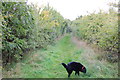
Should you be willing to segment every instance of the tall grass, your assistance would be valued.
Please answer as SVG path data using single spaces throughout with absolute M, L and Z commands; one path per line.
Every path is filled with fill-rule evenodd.
M 101 61 L 97 60 L 96 56 L 88 56 L 88 54 L 86 53 L 90 52 L 92 55 L 92 49 L 91 51 L 86 51 L 86 49 L 82 48 L 78 48 L 71 40 L 71 36 L 69 35 L 67 35 L 61 39 L 60 40 L 55 42 L 57 44 L 53 45 L 50 45 L 45 49 L 38 50 L 33 52 L 32 55 L 28 56 L 26 56 L 25 60 L 19 63 L 17 63 L 16 67 L 12 69 L 4 74 L 4 77 L 25 78 L 67 78 L 67 73 L 65 69 L 61 64 L 62 62 L 67 63 L 72 61 L 76 61 L 80 62 L 84 65 L 85 65 L 87 69 L 87 73 L 86 74 L 80 73 L 80 76 L 75 76 L 73 71 L 71 78 L 108 78 L 117 77 L 117 64 L 111 64 L 105 61 Z

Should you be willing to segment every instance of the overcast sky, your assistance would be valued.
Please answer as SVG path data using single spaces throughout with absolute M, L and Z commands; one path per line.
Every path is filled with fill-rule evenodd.
M 101 9 L 107 12 L 109 8 L 109 6 L 107 4 L 110 2 L 117 1 L 119 0 L 28 0 L 28 1 L 33 3 L 37 3 L 39 6 L 48 4 L 49 2 L 50 6 L 51 6 L 56 10 L 59 12 L 60 12 L 60 13 L 63 17 L 68 19 L 73 20 L 77 17 L 81 15 L 86 15 L 93 12 L 97 12 Z

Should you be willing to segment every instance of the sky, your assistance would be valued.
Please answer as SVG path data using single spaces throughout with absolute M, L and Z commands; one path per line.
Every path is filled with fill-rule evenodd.
M 100 11 L 100 9 L 106 12 L 108 12 L 109 8 L 108 4 L 109 2 L 113 2 L 116 1 L 116 2 L 119 0 L 28 0 L 28 3 L 31 3 L 29 2 L 37 4 L 39 6 L 44 6 L 48 4 L 49 2 L 49 5 L 59 12 L 60 12 L 60 13 L 64 18 L 72 20 L 76 19 L 77 17 L 83 15 L 83 16 L 94 12 L 96 13 Z

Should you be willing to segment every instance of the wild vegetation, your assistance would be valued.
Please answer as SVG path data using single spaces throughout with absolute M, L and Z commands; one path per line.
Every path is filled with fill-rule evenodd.
M 118 77 L 118 65 L 117 67 L 118 57 L 118 20 L 117 13 L 114 9 L 110 9 L 108 13 L 101 11 L 97 14 L 93 13 L 85 16 L 81 16 L 72 21 L 65 19 L 64 18 L 61 14 L 48 5 L 43 8 L 42 7 L 40 8 L 36 5 L 27 5 L 27 3 L 23 2 L 2 2 L 0 7 L 2 10 L 0 13 L 1 20 L 0 21 L 1 28 L 0 29 L 0 48 L 2 51 L 3 73 L 3 77 L 12 78 L 18 78 L 16 77 L 25 78 L 65 78 L 67 77 L 67 73 L 61 64 L 59 64 L 63 62 L 66 63 L 73 61 L 77 61 L 83 63 L 87 68 L 87 74 L 82 74 L 81 72 L 80 76 L 76 76 L 72 75 L 73 78 L 81 78 L 79 77 L 88 78 L 113 78 Z M 94 45 L 98 47 L 94 49 L 92 47 L 88 45 L 89 44 Z M 97 52 L 94 51 L 98 49 L 100 49 L 103 51 Z M 103 56 L 108 56 L 106 57 L 103 60 Z M 100 53 L 102 54 L 97 54 Z
M 3 19 L 2 24 L 2 33 L 3 31 L 2 38 L 2 48 L 3 64 L 11 63 L 13 61 L 17 61 L 22 58 L 23 55 L 27 53 L 31 50 L 33 50 L 36 48 L 46 48 L 47 45 L 55 41 L 53 40 L 60 35 L 62 35 L 63 34 L 65 30 L 64 28 L 68 26 L 65 25 L 67 24 L 62 16 L 56 11 L 48 6 L 46 6 L 40 13 L 40 8 L 38 9 L 35 8 L 38 7 L 34 5 L 30 6 L 26 5 L 26 3 L 19 3 L 15 2 L 11 3 L 7 2 L 3 2 L 5 3 L 2 3 L 2 15 Z
M 3 76 L 8 78 L 12 77 L 17 78 L 67 78 L 68 76 L 67 72 L 63 66 L 60 64 L 63 62 L 67 64 L 68 63 L 72 61 L 75 61 L 80 62 L 86 67 L 87 71 L 87 73 L 85 74 L 80 72 L 80 76 L 75 75 L 74 71 L 71 75 L 71 78 L 117 78 L 118 72 L 118 67 L 117 63 L 110 63 L 106 62 L 103 58 L 101 61 L 97 59 L 98 55 L 98 54 L 95 53 L 93 49 L 92 49 L 86 45 L 84 44 L 86 43 L 79 44 L 76 39 L 72 36 L 68 34 L 63 37 L 61 37 L 57 42 L 56 40 L 55 45 L 50 45 L 46 48 L 48 49 L 42 49 L 35 51 L 27 56 L 26 55 L 25 59 L 20 62 L 16 64 L 16 66 L 10 69 L 10 70 L 3 73 L 4 74 Z
M 85 16 L 82 17 L 82 16 L 79 17 L 75 20 L 73 22 L 72 28 L 74 28 L 74 32 L 75 36 L 76 36 L 80 39 L 85 40 L 87 40 L 88 43 L 91 43 L 97 45 L 108 53 L 110 57 L 108 58 L 113 58 L 114 55 L 114 59 L 111 59 L 112 62 L 112 60 L 115 61 L 119 58 L 117 57 L 118 53 L 118 21 L 117 12 L 113 10 L 115 9 L 110 9 L 109 12 L 110 13 L 106 13 L 102 11 L 101 11 L 97 14 L 92 13 L 92 14 Z

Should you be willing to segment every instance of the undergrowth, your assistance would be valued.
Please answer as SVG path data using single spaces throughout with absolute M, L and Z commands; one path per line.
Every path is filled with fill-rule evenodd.
M 7 71 L 3 70 L 3 77 L 6 78 L 67 78 L 67 72 L 65 68 L 61 65 L 62 62 L 67 63 L 72 61 L 76 61 L 81 63 L 87 68 L 87 72 L 86 74 L 82 73 L 80 73 L 80 76 L 75 76 L 73 71 L 71 78 L 112 78 L 117 77 L 118 70 L 117 63 L 110 63 L 106 61 L 101 61 L 96 58 L 96 55 L 92 56 L 91 55 L 87 55 L 87 52 L 90 52 L 92 55 L 92 50 L 90 51 L 85 51 L 87 50 L 83 48 L 79 48 L 75 46 L 77 45 L 75 44 L 71 41 L 71 37 L 70 35 L 66 35 L 66 36 L 59 40 L 55 42 L 57 44 L 53 45 L 48 45 L 47 49 L 42 49 L 35 51 L 28 56 L 26 56 L 26 58 L 20 62 L 16 64 L 16 66 L 9 71 Z

